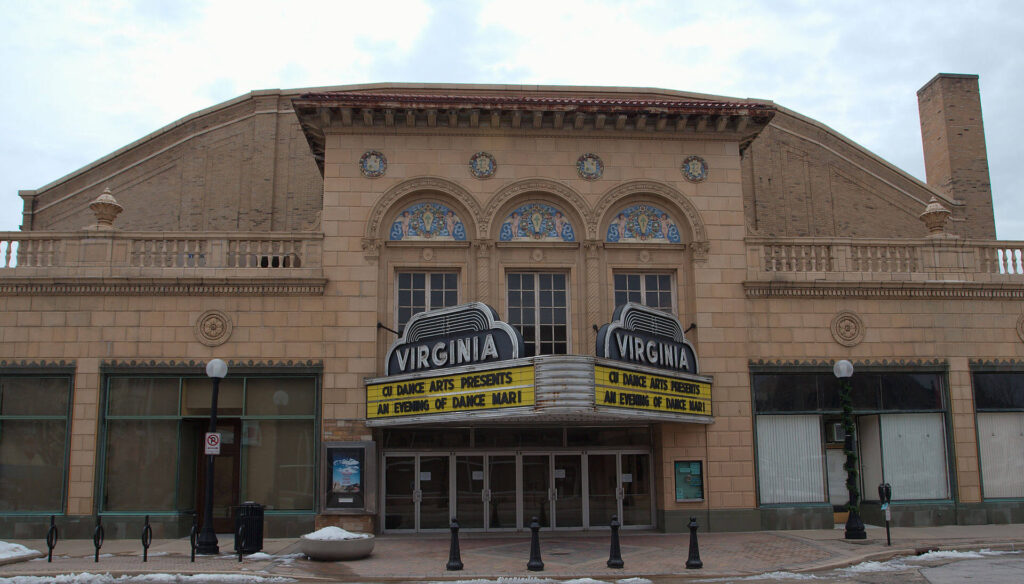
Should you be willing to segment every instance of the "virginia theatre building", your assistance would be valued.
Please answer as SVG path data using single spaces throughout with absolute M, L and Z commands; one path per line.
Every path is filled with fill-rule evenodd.
M 41 537 L 52 514 L 68 535 L 87 537 L 99 514 L 111 536 L 133 536 L 148 514 L 159 536 L 184 536 L 205 503 L 205 448 L 213 388 L 204 366 L 216 357 L 229 363 L 219 390 L 213 505 L 218 529 L 230 529 L 232 508 L 247 500 L 265 505 L 268 536 L 292 536 L 327 525 L 385 534 L 445 530 L 453 516 L 468 531 L 527 531 L 533 517 L 550 530 L 603 530 L 616 515 L 626 528 L 683 531 L 691 515 L 710 531 L 831 527 L 847 498 L 836 360 L 851 360 L 861 513 L 868 524 L 882 520 L 875 486 L 891 483 L 895 526 L 1024 522 L 1024 243 L 996 240 L 977 75 L 939 74 L 918 91 L 927 180 L 921 182 L 815 120 L 773 103 L 657 89 L 389 84 L 255 92 L 190 115 L 38 190 L 24 191 L 23 229 L 0 236 L 0 537 Z

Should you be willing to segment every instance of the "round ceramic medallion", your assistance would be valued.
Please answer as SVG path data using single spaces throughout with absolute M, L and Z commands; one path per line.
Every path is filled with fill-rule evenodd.
M 592 153 L 585 153 L 579 157 L 576 164 L 579 175 L 586 180 L 598 180 L 603 174 L 603 163 L 600 157 Z
M 208 346 L 218 346 L 224 344 L 230 338 L 233 327 L 230 317 L 226 314 L 218 310 L 209 310 L 200 315 L 196 321 L 194 327 L 194 333 L 197 340 L 201 343 Z
M 681 168 L 681 172 L 686 179 L 691 182 L 701 182 L 707 179 L 709 168 L 706 162 L 703 158 L 694 155 L 686 158 L 683 162 Z
M 360 172 L 368 178 L 374 178 L 382 176 L 386 172 L 387 164 L 386 157 L 379 151 L 372 150 L 364 153 L 360 159 L 359 164 Z
M 496 160 L 490 153 L 480 151 L 474 154 L 469 161 L 469 168 L 471 173 L 474 177 L 482 179 L 492 177 L 496 170 Z
M 849 311 L 845 311 L 837 314 L 833 319 L 830 327 L 833 338 L 838 343 L 844 346 L 851 347 L 857 345 L 864 339 L 865 329 L 862 319 L 855 313 Z

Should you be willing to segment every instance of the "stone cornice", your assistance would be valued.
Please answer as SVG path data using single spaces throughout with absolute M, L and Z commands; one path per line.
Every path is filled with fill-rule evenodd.
M 222 280 L 177 278 L 167 279 L 90 278 L 59 280 L 44 278 L 0 278 L 0 296 L 244 296 L 323 296 L 326 279 L 256 279 Z
M 577 135 L 591 138 L 602 135 L 638 137 L 652 136 L 720 138 L 749 142 L 771 121 L 777 110 L 774 104 L 749 100 L 668 99 L 652 96 L 646 99 L 594 96 L 585 98 L 549 95 L 541 91 L 518 91 L 497 95 L 449 95 L 359 92 L 329 92 L 307 93 L 293 99 L 293 107 L 318 166 L 323 174 L 327 133 L 385 132 L 389 135 L 401 132 L 491 134 L 501 132 L 540 134 L 562 137 Z
M 1024 300 L 1024 287 L 1014 283 L 1001 284 L 952 281 L 910 282 L 875 281 L 839 282 L 790 282 L 778 281 L 756 282 L 747 281 L 743 283 L 746 298 L 860 298 L 883 299 L 959 299 L 982 300 Z
M 101 371 L 127 371 L 136 372 L 142 370 L 168 369 L 187 370 L 203 370 L 207 362 L 192 360 L 168 360 L 164 361 L 150 360 L 103 360 L 100 366 Z M 265 361 L 245 360 L 227 360 L 228 372 L 247 372 L 268 368 L 309 371 L 318 371 L 323 369 L 323 360 L 282 360 L 278 361 L 270 360 Z
M 1019 372 L 1024 371 L 1024 360 L 1014 359 L 969 359 L 969 367 L 972 372 Z
M 758 373 L 787 372 L 827 372 L 831 374 L 836 359 L 825 360 L 810 359 L 804 360 L 761 359 L 755 360 L 748 360 L 748 366 L 751 372 Z M 944 370 L 948 368 L 948 361 L 941 359 L 882 359 L 880 360 L 851 360 L 856 371 L 866 372 L 870 371 L 889 370 L 896 368 L 912 368 L 917 369 Z
M 74 373 L 77 363 L 73 360 L 69 361 L 62 360 L 58 361 L 50 361 L 42 360 L 38 361 L 20 360 L 0 360 L 0 374 L 53 374 L 58 373 L 67 374 Z

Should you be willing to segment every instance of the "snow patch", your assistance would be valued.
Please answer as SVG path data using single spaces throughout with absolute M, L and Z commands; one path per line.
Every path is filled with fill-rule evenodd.
M 821 578 L 812 574 L 805 574 L 782 571 L 777 571 L 738 578 L 734 577 L 706 579 L 698 580 L 694 582 L 730 582 L 776 580 L 817 580 Z
M 653 584 L 651 580 L 645 579 L 646 578 L 632 577 L 634 578 L 629 578 L 617 580 L 614 584 Z
M 972 551 L 957 551 L 931 551 L 907 559 L 910 561 L 928 561 L 952 559 L 953 560 L 972 559 L 976 559 L 984 557 L 981 553 Z
M 858 564 L 837 570 L 838 572 L 850 574 L 851 573 L 869 573 L 886 572 L 901 571 L 909 569 L 905 562 L 905 558 L 897 558 L 885 562 L 869 561 Z
M 0 560 L 15 559 L 31 556 L 33 556 L 38 553 L 36 550 L 32 550 L 22 545 L 0 541 Z
M 253 553 L 246 556 L 245 555 L 245 559 L 256 560 L 270 560 L 274 557 L 264 552 L 256 552 L 258 553 Z
M 423 584 L 565 584 L 550 578 L 524 577 L 500 577 L 496 579 L 478 579 L 447 581 L 437 581 L 427 582 Z
M 373 537 L 369 534 L 361 534 L 349 532 L 338 527 L 332 526 L 328 526 L 317 531 L 301 536 L 307 539 L 325 541 L 341 540 L 362 539 Z

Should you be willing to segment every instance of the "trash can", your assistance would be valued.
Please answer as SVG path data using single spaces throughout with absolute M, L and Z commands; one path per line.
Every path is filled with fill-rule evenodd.
M 251 554 L 261 551 L 263 547 L 264 519 L 264 507 L 258 503 L 247 501 L 236 508 L 235 534 L 234 547 L 236 553 Z

